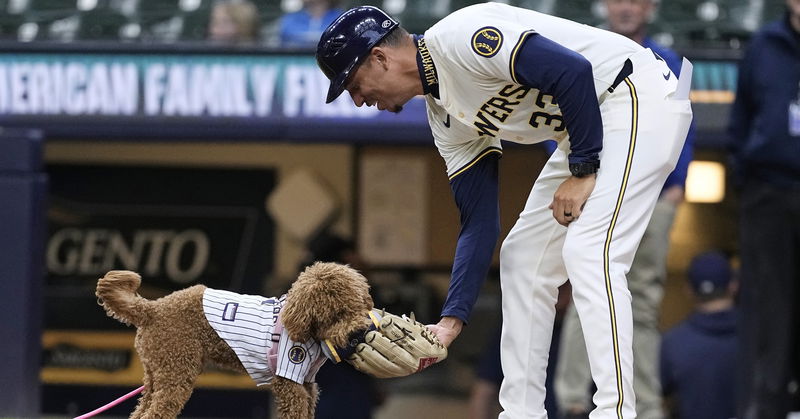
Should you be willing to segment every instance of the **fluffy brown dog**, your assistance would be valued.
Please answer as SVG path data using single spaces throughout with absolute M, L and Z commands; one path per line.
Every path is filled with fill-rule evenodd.
M 135 346 L 144 367 L 144 391 L 131 418 L 173 418 L 177 416 L 192 393 L 195 381 L 207 361 L 235 371 L 247 372 L 235 351 L 217 334 L 204 313 L 204 293 L 208 289 L 200 284 L 178 291 L 156 300 L 148 300 L 135 294 L 141 283 L 140 275 L 130 271 L 111 271 L 98 281 L 96 295 L 109 316 L 137 327 Z M 367 313 L 374 307 L 366 280 L 361 274 L 347 266 L 333 263 L 316 263 L 305 270 L 293 284 L 280 310 L 280 319 L 290 339 L 295 342 L 321 341 L 328 340 L 333 346 L 345 346 L 351 333 L 367 328 L 370 321 Z M 308 382 L 301 384 L 280 376 L 274 376 L 268 383 L 275 396 L 278 412 L 281 418 L 313 419 L 317 400 L 316 384 Z M 300 355 L 307 356 L 304 350 Z

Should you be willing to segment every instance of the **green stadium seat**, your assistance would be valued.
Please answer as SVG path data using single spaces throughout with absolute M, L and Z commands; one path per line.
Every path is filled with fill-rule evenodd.
M 253 2 L 257 7 L 259 11 L 259 17 L 262 24 L 277 20 L 279 18 L 285 13 L 281 8 L 281 0 L 259 0 Z
M 198 41 L 206 38 L 212 2 L 211 0 L 170 0 L 158 2 L 153 1 L 149 2 L 142 1 L 137 13 L 137 22 L 143 29 L 142 39 L 147 41 L 170 42 L 181 40 L 190 41 Z
M 181 31 L 180 39 L 187 41 L 199 41 L 203 40 L 207 37 L 210 14 L 210 9 L 206 8 L 203 8 L 190 13 L 187 13 L 182 16 L 183 20 L 183 25 Z
M 45 30 L 53 24 L 59 22 L 69 22 L 69 18 L 73 17 L 77 15 L 76 1 L 54 0 L 30 0 L 22 13 L 25 19 L 25 23 L 30 23 L 38 26 L 38 30 L 35 39 L 45 39 L 49 38 L 49 30 Z
M 398 17 L 405 28 L 413 33 L 422 33 L 451 12 L 476 3 L 478 1 L 452 0 L 406 0 L 406 8 Z
M 513 4 L 518 7 L 536 11 L 543 13 L 550 14 L 554 14 L 556 10 L 557 0 L 517 0 L 511 4 Z
M 7 40 L 17 40 L 17 33 L 18 29 L 26 20 L 23 15 L 18 15 L 2 14 L 0 17 L 0 39 Z
M 28 11 L 49 12 L 67 12 L 67 13 L 75 11 L 77 6 L 77 2 L 73 0 L 28 0 Z
M 78 31 L 77 38 L 83 40 L 117 40 L 122 38 L 120 31 L 123 26 L 129 22 L 128 18 L 118 13 L 105 9 L 95 9 L 90 11 L 81 13 L 80 18 L 80 24 Z
M 776 20 L 782 18 L 786 10 L 785 1 L 781 0 L 764 0 L 764 11 L 762 15 L 762 24 L 768 22 Z
M 458 10 L 465 7 L 483 2 L 479 0 L 451 0 L 451 4 L 450 9 L 452 11 Z
M 671 0 L 662 2 L 657 11 L 656 19 L 671 23 L 693 22 L 698 20 L 697 13 L 697 7 L 700 2 L 693 0 Z
M 180 9 L 180 2 L 177 0 L 160 0 L 156 1 L 150 0 L 151 1 L 142 0 L 144 1 L 139 1 L 137 11 L 141 14 L 160 15 L 162 16 L 177 13 Z
M 164 0 L 154 1 L 140 0 L 135 14 L 136 20 L 142 27 L 152 29 L 153 27 L 160 28 L 171 26 L 167 22 L 179 14 L 180 9 L 178 0 Z M 158 32 L 157 28 L 155 31 Z
M 594 2 L 591 0 L 560 0 L 556 2 L 555 9 L 553 13 L 557 16 L 590 25 L 595 26 L 601 23 L 602 19 L 594 14 L 593 9 Z
M 16 39 L 17 35 L 17 30 L 20 24 L 24 23 L 25 19 L 20 13 L 14 13 L 9 8 L 8 0 L 0 0 L 0 39 L 9 40 Z

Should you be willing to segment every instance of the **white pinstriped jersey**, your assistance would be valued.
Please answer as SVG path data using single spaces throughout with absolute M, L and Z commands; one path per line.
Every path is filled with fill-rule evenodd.
M 514 61 L 517 49 L 529 35 L 536 33 L 580 54 L 591 63 L 597 97 L 602 101 L 603 93 L 612 85 L 626 58 L 643 49 L 640 45 L 624 36 L 567 20 L 499 3 L 485 3 L 464 8 L 449 15 L 425 32 L 424 37 L 438 75 L 439 99 L 426 95 L 429 121 L 436 144 L 446 163 L 448 175 L 452 175 L 489 147 L 501 147 L 500 140 L 531 144 L 551 139 L 561 142 L 568 137 L 557 102 L 553 97 L 520 85 L 514 71 Z
M 279 335 L 274 332 L 278 314 L 285 300 L 285 295 L 278 299 L 252 295 L 245 295 L 227 291 L 207 288 L 204 293 L 203 304 L 206 319 L 219 336 L 231 347 L 250 376 L 259 386 L 269 384 L 274 376 L 280 376 L 299 383 L 313 382 L 316 374 L 326 359 L 323 355 L 319 343 L 312 340 L 302 343 L 292 341 L 284 328 Z M 278 345 L 277 359 L 273 366 L 269 359 L 270 352 L 275 352 L 273 345 Z

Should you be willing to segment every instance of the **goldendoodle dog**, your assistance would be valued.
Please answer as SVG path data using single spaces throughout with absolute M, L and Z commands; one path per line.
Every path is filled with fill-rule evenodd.
M 144 389 L 131 418 L 173 418 L 177 416 L 192 393 L 195 380 L 208 362 L 227 369 L 248 373 L 258 385 L 268 385 L 274 394 L 279 416 L 288 419 L 313 419 L 317 400 L 317 390 L 313 377 L 326 359 L 324 353 L 333 347 L 345 347 L 351 334 L 367 329 L 371 322 L 369 314 L 374 307 L 366 279 L 360 273 L 345 265 L 317 262 L 301 273 L 287 294 L 279 298 L 243 295 L 197 285 L 177 291 L 156 300 L 145 299 L 136 293 L 141 283 L 141 277 L 132 271 L 111 271 L 98 281 L 96 295 L 109 316 L 136 327 L 135 347 L 144 367 Z

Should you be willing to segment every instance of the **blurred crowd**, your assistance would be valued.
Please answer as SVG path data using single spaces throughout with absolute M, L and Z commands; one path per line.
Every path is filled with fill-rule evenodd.
M 216 43 L 239 44 L 256 44 L 263 41 L 266 45 L 277 46 L 290 49 L 307 49 L 315 46 L 325 28 L 343 11 L 339 6 L 339 0 L 303 0 L 297 3 L 301 8 L 284 14 L 262 28 L 260 24 L 259 11 L 255 4 L 247 0 L 223 0 L 214 3 L 211 9 L 209 21 L 208 40 Z
M 342 10 L 338 0 L 296 0 L 292 1 L 236 0 L 178 0 L 164 1 L 142 0 L 0 0 L 0 39 L 15 41 L 54 41 L 58 42 L 81 41 L 110 41 L 162 43 L 183 42 L 210 42 L 226 45 L 256 45 L 287 48 L 306 48 L 315 43 L 322 31 Z
M 414 32 L 420 33 L 433 23 L 453 10 L 479 2 L 475 0 L 310 0 L 1 0 L 0 5 L 0 39 L 23 41 L 71 41 L 186 42 L 201 42 L 209 39 L 215 42 L 264 46 L 272 48 L 305 48 L 315 43 L 316 36 L 342 9 L 361 4 L 377 5 L 400 19 L 403 26 Z M 662 44 L 680 48 L 694 48 L 739 49 L 761 24 L 780 16 L 783 2 L 775 0 L 669 0 L 669 7 L 660 7 L 650 18 L 652 36 Z M 504 0 L 503 2 L 593 25 L 604 23 L 608 14 L 603 0 Z

